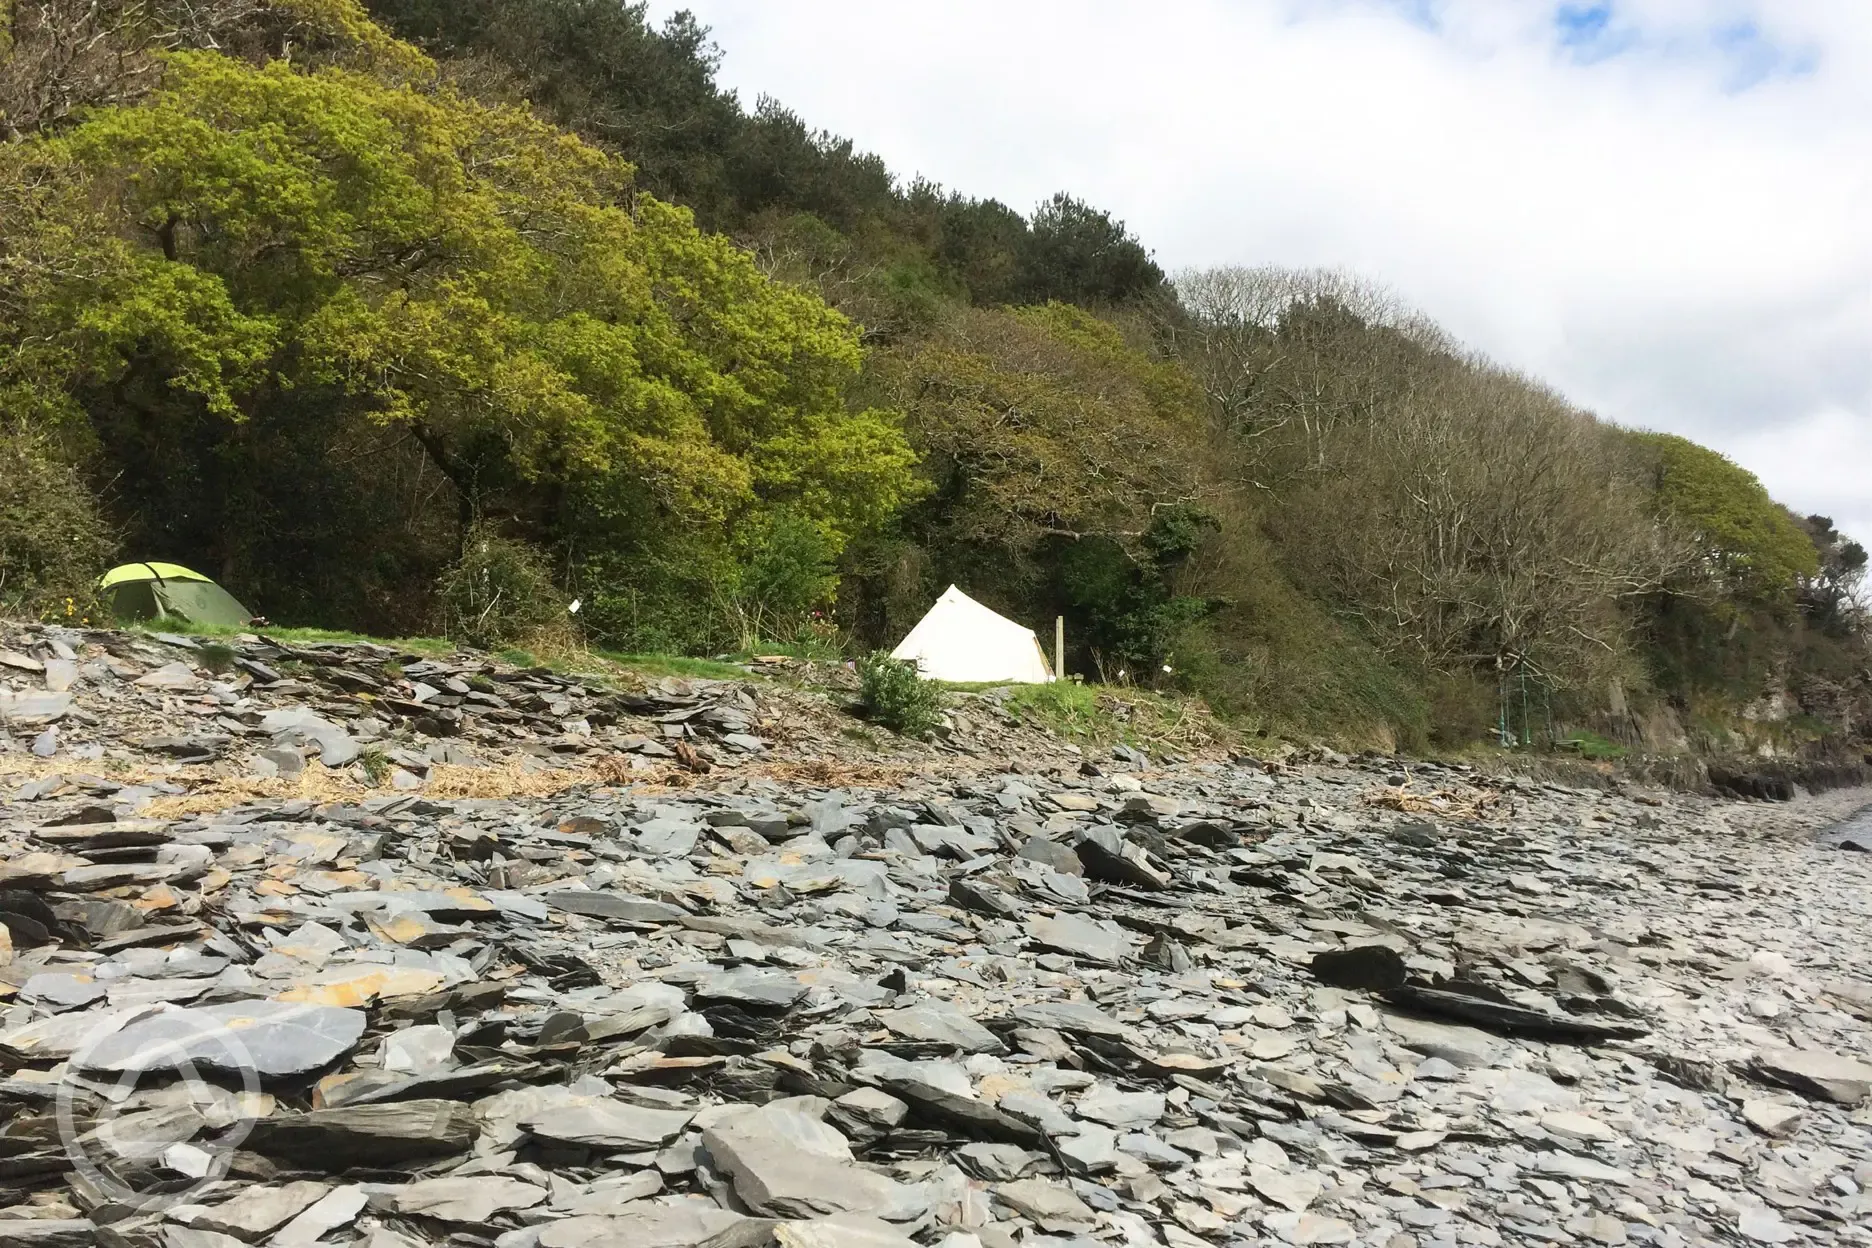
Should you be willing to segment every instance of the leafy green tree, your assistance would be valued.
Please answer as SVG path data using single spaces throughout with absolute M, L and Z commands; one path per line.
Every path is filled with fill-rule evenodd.
M 1819 575 L 1820 563 L 1814 540 L 1795 518 L 1773 500 L 1755 476 L 1719 453 L 1672 434 L 1643 433 L 1631 435 L 1643 456 L 1658 512 L 1683 528 L 1703 555 L 1703 568 L 1725 595 L 1778 605 L 1791 605 L 1801 580 Z
M 367 0 L 370 11 L 390 29 L 441 56 L 450 57 L 462 80 L 484 94 L 526 99 L 554 121 L 616 151 L 635 167 L 638 186 L 666 200 L 682 202 L 713 228 L 727 225 L 733 212 L 725 160 L 744 124 L 734 93 L 721 90 L 714 80 L 720 55 L 691 14 L 679 11 L 658 27 L 649 22 L 646 4 L 611 0 Z
M 1092 667 L 1094 648 L 1109 658 L 1112 669 L 1161 655 L 1171 644 L 1176 622 L 1163 613 L 1173 598 L 1166 576 L 1181 556 L 1153 547 L 1177 516 L 1190 515 L 1210 488 L 1201 459 L 1205 436 L 1199 398 L 1181 372 L 1130 346 L 1115 326 L 1067 304 L 956 313 L 927 337 L 876 353 L 871 374 L 882 400 L 904 411 L 907 430 L 922 459 L 931 494 L 908 513 L 903 526 L 923 554 L 917 589 L 906 608 L 952 579 L 1023 615 L 1067 614 L 1081 667 Z M 885 566 L 870 577 L 873 596 L 897 575 Z
M 95 596 L 95 581 L 104 571 L 113 552 L 114 538 L 82 476 L 53 445 L 25 430 L 0 427 L 0 613 L 66 618 L 87 612 Z
M 1054 301 L 1096 305 L 1114 305 L 1157 293 L 1165 284 L 1165 276 L 1141 243 L 1116 218 L 1062 191 L 1040 206 L 1031 220 L 1029 237 L 1022 249 L 1019 284 L 1019 301 L 1037 304 Z
M 1830 636 L 1843 637 L 1851 635 L 1859 625 L 1863 609 L 1859 595 L 1868 567 L 1868 552 L 1864 546 L 1839 531 L 1829 516 L 1808 515 L 1801 523 L 1813 542 L 1819 557 L 1818 572 L 1803 579 L 1800 591 L 1801 606 L 1817 628 Z
M 1182 591 L 1179 574 L 1220 525 L 1214 516 L 1190 506 L 1172 506 L 1157 513 L 1134 551 L 1106 538 L 1071 543 L 1058 552 L 1055 565 L 1058 597 L 1075 624 L 1074 649 L 1087 655 L 1092 669 L 1110 678 L 1121 670 L 1141 681 L 1160 681 L 1166 667 L 1174 677 L 1181 671 L 1181 657 L 1177 652 L 1192 627 L 1211 617 L 1220 602 Z
M 135 107 L 100 110 L 59 137 L 30 140 L 9 151 L 10 265 L 0 283 L 0 337 L 18 346 L 0 365 L 0 383 L 30 391 L 49 415 L 88 414 L 106 449 L 166 453 L 180 482 L 191 458 L 224 485 L 205 500 L 224 548 L 240 545 L 249 503 L 237 485 L 263 427 L 280 418 L 356 420 L 407 436 L 448 484 L 465 525 L 484 510 L 506 510 L 548 543 L 576 526 L 603 532 L 608 518 L 718 527 L 753 508 L 784 506 L 818 526 L 833 548 L 891 515 L 913 487 L 912 455 L 889 413 L 847 409 L 845 392 L 861 365 L 857 328 L 814 296 L 767 280 L 744 251 L 696 228 L 688 211 L 628 191 L 629 167 L 518 110 L 474 102 L 445 87 L 330 68 L 305 73 L 282 61 L 257 68 L 211 53 L 172 56 L 160 91 Z
M 1133 547 L 1144 538 L 1156 508 L 1194 502 L 1201 492 L 1197 464 L 1202 431 L 1198 402 L 1178 370 L 1157 363 L 1127 345 L 1115 327 L 1071 306 L 1055 304 L 1044 307 L 960 313 L 931 338 L 878 355 L 875 373 L 889 402 L 902 410 L 935 492 L 927 506 L 953 538 L 1023 550 L 1049 538 L 1075 540 L 1102 536 Z

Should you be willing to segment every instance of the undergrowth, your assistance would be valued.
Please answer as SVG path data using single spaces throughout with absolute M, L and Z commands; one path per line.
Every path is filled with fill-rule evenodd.
M 922 679 L 914 662 L 895 659 L 882 652 L 874 652 L 858 661 L 860 707 L 868 718 L 904 736 L 927 739 L 939 725 L 947 695 L 939 685 Z
M 1065 739 L 1098 747 L 1121 743 L 1158 751 L 1198 750 L 1232 743 L 1241 735 L 1237 728 L 1213 714 L 1200 698 L 1135 689 L 1056 681 L 1051 683 L 1019 686 L 1006 695 L 1002 706 L 1013 715 Z

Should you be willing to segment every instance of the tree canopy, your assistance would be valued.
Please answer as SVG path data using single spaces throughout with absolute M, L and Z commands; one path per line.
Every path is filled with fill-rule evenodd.
M 1791 603 L 1801 580 L 1814 577 L 1821 568 L 1813 538 L 1785 508 L 1775 502 L 1753 474 L 1716 452 L 1676 435 L 1644 433 L 1632 435 L 1644 452 L 1657 510 L 1691 535 L 1703 557 L 1705 570 L 1728 592 L 1772 602 Z
M 1866 551 L 1824 517 L 1795 518 L 1742 467 L 1681 437 L 1629 433 L 1467 350 L 1383 288 L 1338 272 L 1235 267 L 1166 278 L 1144 243 L 1112 214 L 1064 191 L 1027 210 L 895 174 L 883 160 L 764 95 L 747 106 L 717 80 L 718 50 L 688 13 L 654 25 L 643 2 L 570 0 L 46 0 L 0 8 L 0 608 L 61 611 L 118 550 L 210 569 L 276 619 L 389 632 L 444 626 L 488 642 L 558 622 L 576 596 L 587 637 L 620 647 L 709 651 L 788 640 L 890 643 L 950 580 L 1031 625 L 1066 616 L 1072 671 L 1194 687 L 1239 713 L 1377 742 L 1466 741 L 1507 726 L 1494 711 L 1509 680 L 1534 681 L 1573 722 L 1634 733 L 1633 698 L 1718 720 L 1770 690 L 1826 686 L 1823 712 L 1872 696 L 1861 593 Z

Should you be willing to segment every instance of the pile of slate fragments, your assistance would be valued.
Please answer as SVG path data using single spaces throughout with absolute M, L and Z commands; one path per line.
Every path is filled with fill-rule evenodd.
M 1812 833 L 1868 797 L 1846 792 L 1780 806 L 1524 782 L 1482 786 L 1470 771 L 1383 760 L 1162 765 L 1128 750 L 1121 756 L 928 775 L 893 791 L 792 788 L 751 768 L 722 767 L 677 793 L 592 783 L 549 797 L 454 799 L 394 790 L 348 805 L 269 797 L 186 818 L 148 818 L 164 785 L 27 781 L 0 799 L 0 1246 L 497 1245 L 501 1248 L 1008 1248 L 1043 1245 L 1872 1244 L 1872 984 L 1860 976 L 1872 931 L 1872 856 L 1822 848 Z M 758 698 L 730 684 L 669 708 L 510 670 L 326 665 L 282 645 L 273 663 L 244 647 L 232 675 L 136 649 L 149 640 L 41 637 L 13 654 L 5 736 L 19 752 L 60 728 L 60 752 L 134 738 L 146 752 L 277 752 L 278 769 L 378 739 L 413 776 L 433 750 L 557 749 L 575 718 L 609 748 L 632 735 L 728 757 L 760 746 Z
M 521 669 L 473 654 L 444 660 L 373 643 L 294 644 L 258 638 L 227 642 L 174 635 L 16 628 L 0 632 L 0 724 L 37 730 L 26 743 L 36 757 L 71 761 L 77 773 L 109 756 L 159 758 L 257 777 L 298 776 L 311 760 L 337 772 L 352 768 L 368 753 L 380 760 L 398 789 L 417 790 L 435 764 L 471 766 L 515 756 L 538 768 L 572 765 L 602 756 L 625 755 L 636 770 L 656 770 L 656 760 L 682 759 L 699 771 L 768 749 L 755 731 L 760 712 L 748 685 L 740 682 L 666 679 L 638 691 L 622 691 L 544 667 Z

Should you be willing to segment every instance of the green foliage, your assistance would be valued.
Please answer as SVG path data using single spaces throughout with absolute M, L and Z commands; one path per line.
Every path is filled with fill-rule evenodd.
M 1651 691 L 1712 715 L 1786 689 L 1828 726 L 1866 720 L 1865 552 L 1823 517 L 1792 518 L 1741 468 L 1687 441 L 1612 430 L 1530 380 L 1489 366 L 1378 289 L 1338 274 L 1235 269 L 1179 278 L 1175 290 L 1123 222 L 1064 193 L 1028 213 L 893 175 L 881 160 L 763 96 L 750 111 L 715 79 L 719 53 L 687 13 L 653 27 L 640 0 L 368 0 L 368 10 L 439 60 L 373 26 L 357 0 L 129 0 L 25 6 L 0 4 L 0 128 L 0 263 L 0 609 L 75 614 L 114 542 L 213 569 L 280 617 L 397 636 L 446 620 L 450 633 L 498 648 L 569 623 L 561 601 L 578 595 L 587 634 L 654 671 L 690 672 L 665 653 L 784 652 L 821 656 L 895 639 L 952 580 L 1029 622 L 1066 616 L 1070 667 L 1193 690 L 1253 728 L 1373 745 L 1459 748 L 1489 731 L 1500 670 L 1535 671 L 1580 724 Z M 1061 683 L 1016 693 L 1011 708 L 1089 738 L 1132 730 L 1120 703 Z M 942 691 L 873 656 L 863 664 L 878 714 L 929 732 Z
M 1176 649 L 1192 628 L 1212 614 L 1221 604 L 1176 590 L 1178 572 L 1220 526 L 1216 517 L 1185 506 L 1170 506 L 1156 513 L 1133 554 L 1109 538 L 1075 542 L 1063 550 L 1056 563 L 1060 598 L 1074 624 L 1075 646 L 1089 652 L 1093 666 L 1109 679 L 1121 669 L 1153 683 L 1178 672 Z
M 1199 488 L 1197 458 L 1202 436 L 1197 397 L 1178 372 L 1129 347 L 1116 328 L 1077 309 L 1057 304 L 1043 308 L 961 312 L 929 338 L 881 353 L 875 360 L 875 382 L 892 404 L 904 410 L 912 442 L 923 457 L 931 492 L 911 523 L 931 541 L 1001 547 L 1017 557 L 1030 555 L 1050 540 L 1101 537 L 1132 547 L 1149 527 L 1156 506 L 1181 501 Z
M 470 72 L 495 79 L 485 89 L 528 99 L 562 126 L 578 126 L 587 137 L 611 146 L 636 167 L 638 184 L 660 197 L 685 202 L 716 227 L 726 194 L 722 154 L 732 149 L 743 119 L 734 98 L 713 82 L 718 55 L 690 14 L 679 11 L 658 28 L 646 21 L 647 4 L 597 0 L 368 0 L 369 11 L 389 28 L 439 54 L 478 58 Z
M 598 658 L 647 676 L 693 678 L 719 680 L 745 680 L 749 674 L 745 668 L 716 660 L 668 654 L 633 654 L 599 650 L 593 652 Z
M 875 331 L 922 323 L 935 312 L 935 298 L 956 295 L 983 306 L 1061 300 L 1110 305 L 1158 293 L 1165 278 L 1141 243 L 1108 214 L 1061 192 L 1026 217 L 995 201 L 970 199 L 917 180 L 901 186 L 878 156 L 859 150 L 851 140 L 816 129 L 778 101 L 762 95 L 749 112 L 714 80 L 720 55 L 690 14 L 681 11 L 656 28 L 648 21 L 646 4 L 601 0 L 368 0 L 380 20 L 439 54 L 495 59 L 512 78 L 497 87 L 534 102 L 556 122 L 621 153 L 637 167 L 639 184 L 660 197 L 685 203 L 709 226 L 772 241 L 771 218 L 807 214 L 842 237 L 836 246 L 815 248 L 817 264 L 789 278 L 812 283 Z
M 371 786 L 380 786 L 388 780 L 392 767 L 388 757 L 380 748 L 368 747 L 360 750 L 356 763 Z
M 450 638 L 490 651 L 511 645 L 563 620 L 566 607 L 556 588 L 544 555 L 525 543 L 505 537 L 488 524 L 478 524 L 469 530 L 461 557 L 444 572 L 437 589 L 445 614 L 445 631 Z
M 453 543 L 436 516 L 371 514 L 435 492 L 417 478 L 441 476 L 461 518 L 497 508 L 537 541 L 613 550 L 647 529 L 724 527 L 781 507 L 816 527 L 829 551 L 885 521 L 915 489 L 911 455 L 892 414 L 845 405 L 861 359 L 856 328 L 814 296 L 765 279 L 746 252 L 696 229 L 688 211 L 628 193 L 630 168 L 515 109 L 478 103 L 450 89 L 331 68 L 306 73 L 282 60 L 257 68 L 211 53 L 172 56 L 161 90 L 139 106 L 98 111 L 62 136 L 17 145 L 0 201 L 14 200 L 14 247 L 46 263 L 16 265 L 0 283 L 0 340 L 21 345 L 0 363 L 0 386 L 28 395 L 50 424 L 87 412 L 98 440 L 126 480 L 135 536 L 219 566 L 272 570 L 289 561 L 299 582 L 360 561 L 379 584 L 430 581 Z M 304 515 L 341 517 L 351 531 L 308 542 Z
M 1165 278 L 1144 247 L 1111 215 L 1062 192 L 1043 204 L 1032 217 L 1030 242 L 1023 257 L 1018 302 L 1037 304 L 1057 301 L 1076 304 L 1111 305 L 1155 294 L 1165 285 Z
M 859 706 L 868 718 L 904 736 L 926 739 L 940 726 L 945 699 L 943 691 L 937 684 L 922 679 L 914 662 L 894 659 L 882 652 L 873 652 L 858 660 L 857 668 L 860 684 Z
M 1819 556 L 1813 540 L 1797 520 L 1771 498 L 1756 476 L 1716 452 L 1674 435 L 1644 433 L 1629 435 L 1646 459 L 1645 465 L 1658 512 L 1684 528 L 1703 554 L 1706 571 L 1714 576 L 1725 594 L 1768 603 L 1791 603 L 1799 583 L 1820 573 Z
M 1070 680 L 1056 680 L 1051 682 L 1018 687 L 1007 698 L 1006 707 L 1012 713 L 1033 719 L 1055 735 L 1070 739 L 1085 739 L 1102 734 L 1110 725 L 1110 717 L 1100 710 L 1098 688 Z
M 1802 523 L 1816 549 L 1819 567 L 1816 573 L 1804 578 L 1799 593 L 1800 604 L 1807 617 L 1819 631 L 1838 641 L 1855 635 L 1863 623 L 1864 609 L 1860 594 L 1868 566 L 1868 552 L 1864 546 L 1839 532 L 1830 517 L 1810 514 Z
M 96 581 L 108 567 L 116 544 L 81 475 L 47 441 L 0 426 L 0 613 L 64 618 L 91 614 Z
M 1586 760 L 1596 762 L 1613 762 L 1626 757 L 1629 752 L 1627 748 L 1600 735 L 1589 731 L 1581 731 L 1556 744 L 1559 749 L 1575 753 Z
M 197 654 L 201 665 L 211 672 L 219 674 L 231 671 L 235 665 L 236 653 L 231 646 L 219 642 L 207 642 L 198 646 Z
M 768 638 L 789 638 L 807 631 L 814 611 L 830 606 L 840 579 L 834 562 L 839 550 L 820 528 L 799 514 L 782 509 L 755 518 L 734 536 L 738 564 L 733 589 L 733 609 L 746 647 Z

